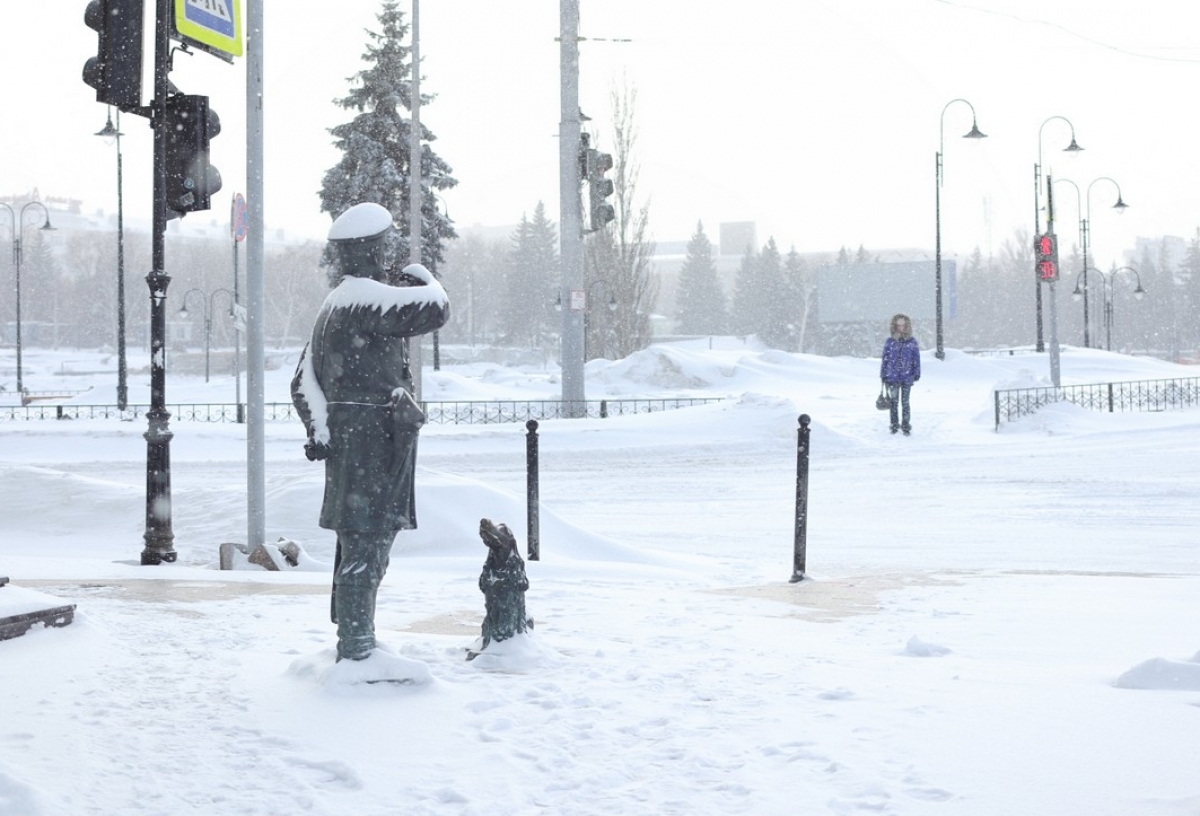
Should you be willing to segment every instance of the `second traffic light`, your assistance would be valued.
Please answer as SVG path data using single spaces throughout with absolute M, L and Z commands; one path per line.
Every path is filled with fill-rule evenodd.
M 165 180 L 167 209 L 181 215 L 189 212 L 209 209 L 211 196 L 220 190 L 222 185 L 219 172 L 210 164 L 210 140 L 221 132 L 217 113 L 210 108 L 208 96 L 176 94 L 167 98 L 165 109 Z
M 588 147 L 586 155 L 587 177 L 589 192 L 590 216 L 590 226 L 592 231 L 598 231 L 615 219 L 615 209 L 605 200 L 614 193 L 614 181 L 604 176 L 614 165 L 612 155 Z
M 1057 245 L 1056 236 L 1050 232 L 1035 237 L 1036 268 L 1039 278 L 1044 282 L 1052 282 L 1057 281 L 1059 277 Z
M 97 55 L 88 59 L 84 65 L 83 76 L 84 82 L 95 89 L 97 101 L 115 106 L 127 112 L 141 106 L 143 43 L 143 0 L 91 0 L 85 9 L 84 22 L 99 34 Z

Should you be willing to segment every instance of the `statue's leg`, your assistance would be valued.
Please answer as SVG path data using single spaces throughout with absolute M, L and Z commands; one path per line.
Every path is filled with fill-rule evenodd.
M 375 647 L 374 622 L 377 591 L 386 568 L 395 532 L 374 530 L 356 531 L 340 530 L 338 535 L 341 560 L 334 575 L 334 600 L 338 637 L 338 659 L 365 659 Z

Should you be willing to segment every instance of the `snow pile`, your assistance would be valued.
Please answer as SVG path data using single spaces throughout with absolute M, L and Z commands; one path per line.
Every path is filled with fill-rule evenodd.
M 1148 690 L 1200 691 L 1200 651 L 1188 661 L 1180 661 L 1163 658 L 1153 658 L 1137 665 L 1120 675 L 1114 683 L 1117 688 Z

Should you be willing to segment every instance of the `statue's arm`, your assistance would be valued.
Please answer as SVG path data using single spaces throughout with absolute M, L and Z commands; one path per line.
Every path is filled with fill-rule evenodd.
M 312 360 L 311 343 L 304 348 L 291 384 L 291 392 L 293 404 L 306 430 L 308 440 L 305 445 L 306 456 L 311 460 L 325 459 L 328 455 L 330 438 L 327 420 L 327 403 L 324 393 L 316 376 Z
M 393 287 L 399 291 L 396 305 L 382 311 L 380 331 L 393 336 L 416 336 L 439 330 L 450 318 L 450 302 L 447 294 L 437 279 L 422 266 L 409 266 L 410 273 L 406 275 L 409 286 Z

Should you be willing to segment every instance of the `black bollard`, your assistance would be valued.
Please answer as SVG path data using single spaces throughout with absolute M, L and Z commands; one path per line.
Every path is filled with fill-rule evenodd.
M 801 414 L 798 419 L 799 423 L 797 451 L 796 502 L 794 544 L 794 565 L 790 583 L 804 581 L 806 565 L 806 534 L 808 475 L 809 459 L 810 417 L 806 414 Z
M 527 462 L 527 525 L 528 529 L 527 556 L 529 561 L 540 561 L 539 520 L 538 449 L 538 439 L 537 435 L 538 421 L 530 420 L 525 424 L 528 430 L 526 442 Z

